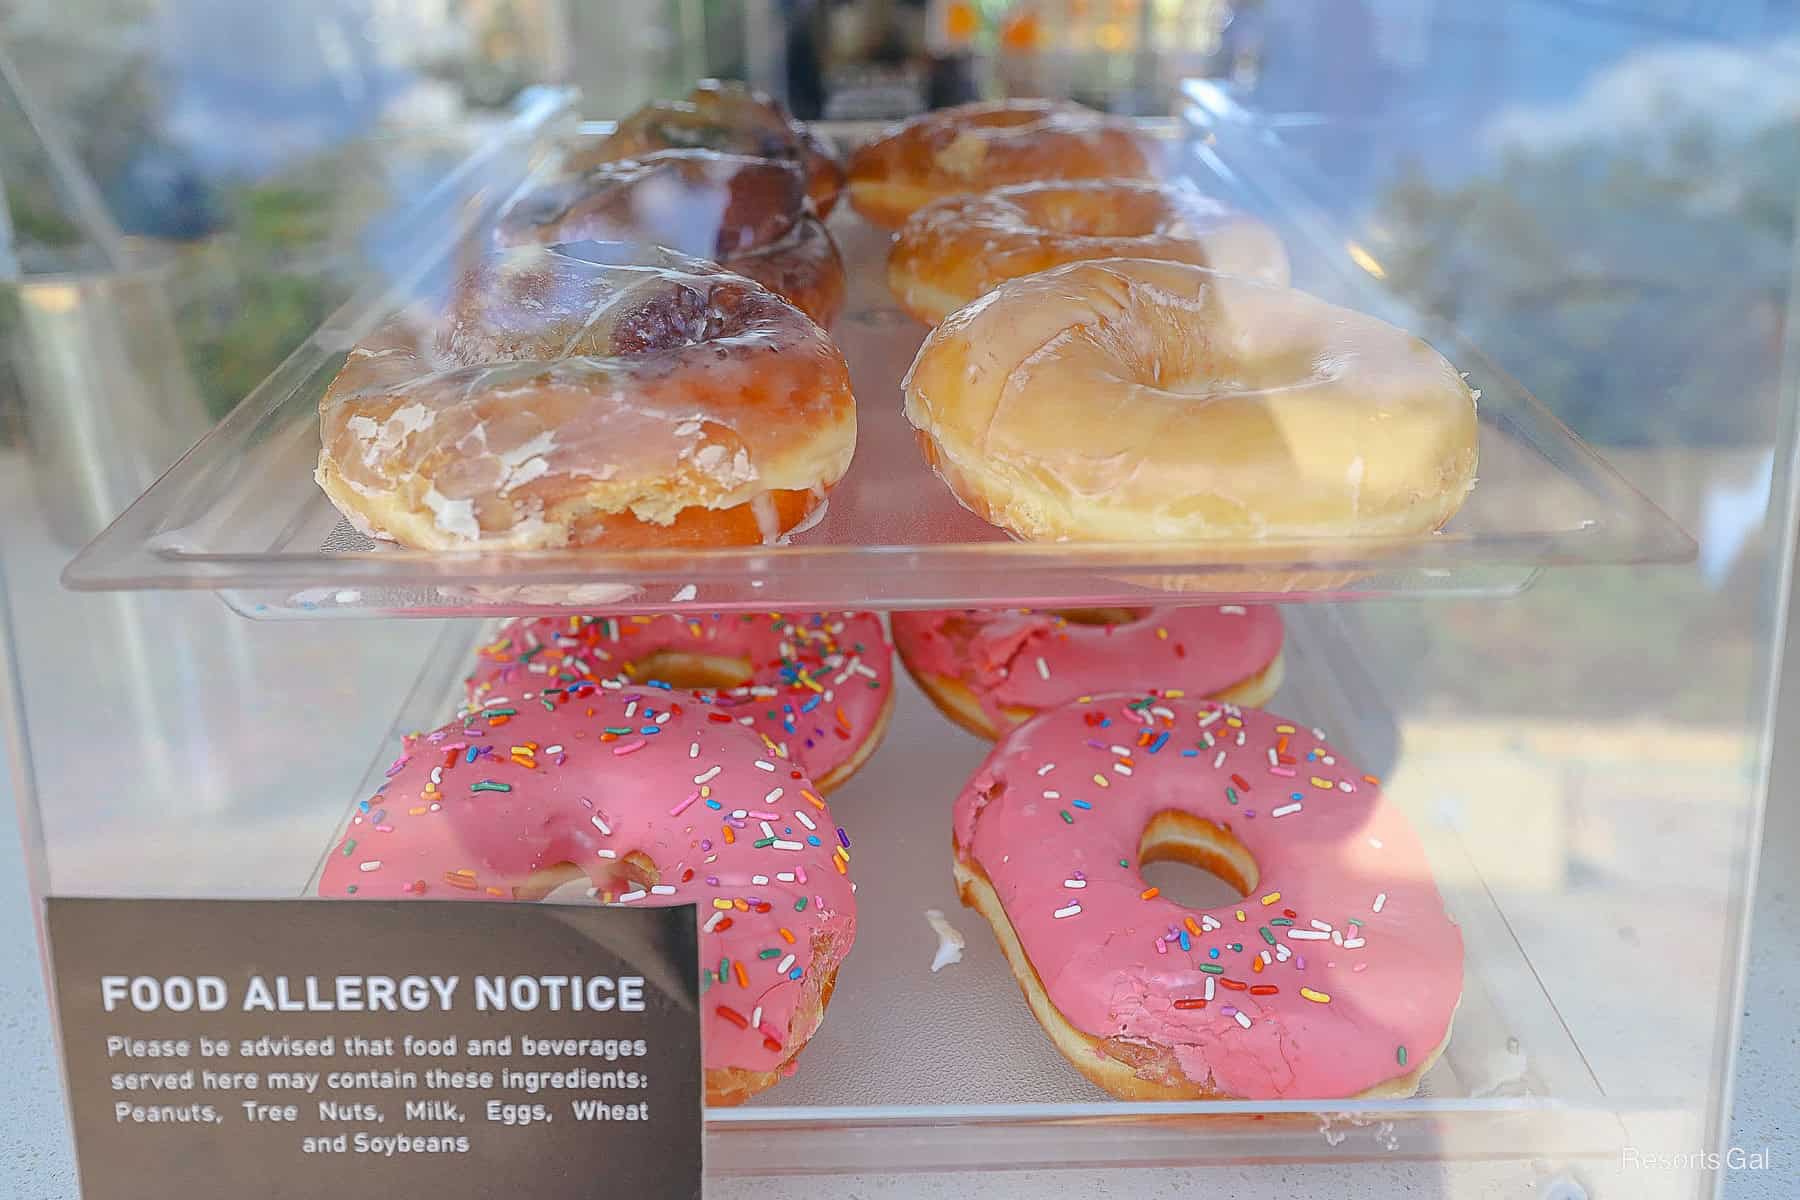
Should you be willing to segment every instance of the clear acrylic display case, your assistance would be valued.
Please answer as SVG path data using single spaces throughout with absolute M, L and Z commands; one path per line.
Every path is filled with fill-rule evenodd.
M 1457 331 L 1381 297 L 1342 250 L 1347 238 L 1317 206 L 1297 198 L 1280 205 L 1247 194 L 1246 177 L 1274 176 L 1280 158 L 1267 147 L 1246 146 L 1242 173 L 1222 156 L 1224 142 L 1199 121 L 1145 125 L 1171 172 L 1212 195 L 1275 220 L 1295 261 L 1298 282 L 1330 300 L 1354 304 L 1426 335 L 1461 369 L 1480 398 L 1482 484 L 1444 529 L 1403 538 L 1267 539 L 1196 544 L 1013 542 L 969 512 L 935 479 L 899 409 L 897 386 L 926 331 L 887 294 L 884 264 L 888 235 L 840 204 L 829 223 L 846 260 L 850 295 L 833 331 L 860 395 L 857 457 L 819 520 L 786 545 L 621 552 L 601 549 L 459 554 L 417 552 L 373 541 L 352 528 L 314 483 L 319 397 L 359 338 L 442 276 L 467 238 L 524 190 L 555 173 L 561 152 L 605 135 L 604 124 L 566 130 L 553 96 L 543 96 L 500 130 L 493 142 L 422 200 L 408 227 L 416 239 L 405 270 L 354 297 L 70 566 L 64 580 L 80 589 L 208 588 L 249 617 L 460 615 L 624 605 L 643 611 L 973 604 L 1125 605 L 1268 597 L 1325 600 L 1406 594 L 1516 592 L 1548 564 L 1682 561 L 1694 553 L 1691 539 Z M 818 123 L 815 131 L 844 148 L 874 134 L 878 127 Z
M 856 465 L 826 522 L 787 546 L 713 552 L 453 556 L 375 549 L 347 531 L 311 483 L 316 395 L 349 345 L 528 179 L 576 129 L 564 95 L 537 93 L 474 139 L 471 154 L 376 227 L 383 268 L 104 532 L 85 478 L 42 454 L 29 420 L 0 429 L 0 690 L 34 895 L 304 898 L 349 806 L 379 778 L 401 735 L 448 719 L 472 648 L 495 618 L 536 611 L 646 611 L 1280 601 L 1288 624 L 1288 678 L 1270 708 L 1325 728 L 1412 817 L 1467 946 L 1464 995 L 1449 1047 L 1414 1098 L 1146 1104 L 1110 1100 L 1066 1066 L 1030 1017 L 984 922 L 958 905 L 950 874 L 948 805 L 987 747 L 947 723 L 906 679 L 882 749 L 830 802 L 858 842 L 859 936 L 824 1024 L 793 1078 L 741 1108 L 708 1112 L 709 1170 L 718 1175 L 1387 1160 L 1568 1165 L 1600 1196 L 1701 1196 L 1714 1174 L 1622 1171 L 1623 1147 L 1675 1152 L 1716 1143 L 1725 1110 L 1795 531 L 1794 197 L 1741 138 L 1710 149 L 1711 194 L 1629 141 L 1650 127 L 1589 109 L 1614 94 L 1593 80 L 1675 70 L 1626 41 L 1615 62 L 1589 62 L 1557 100 L 1526 94 L 1520 45 L 1488 106 L 1387 103 L 1372 111 L 1290 93 L 1298 68 L 1251 83 L 1198 78 L 1176 86 L 1158 136 L 1175 175 L 1277 225 L 1303 286 L 1427 335 L 1482 387 L 1483 476 L 1470 505 L 1443 534 L 1399 546 L 1047 547 L 1009 543 L 960 510 L 924 468 L 897 411 L 897 382 L 922 334 L 884 296 L 880 237 L 844 208 L 832 221 L 852 266 L 850 306 L 833 332 L 852 362 L 863 428 Z M 1425 20 L 1427 50 L 1368 47 L 1368 73 L 1398 96 L 1428 83 L 1430 48 L 1460 36 Z M 110 289 L 73 276 L 23 281 L 14 303 L 54 310 Z M 941 909 L 968 939 L 963 961 L 934 974 L 928 909 Z M 1331 31 L 1268 19 L 1257 54 L 1273 57 Z M 1618 262 L 1682 246 L 1684 270 L 1617 276 Z M 141 345 L 125 352 L 124 378 L 147 370 Z M 1744 70 L 1773 70 L 1763 51 L 1745 48 Z M 1696 127 L 1721 112 L 1690 95 Z M 823 126 L 847 143 L 867 128 Z

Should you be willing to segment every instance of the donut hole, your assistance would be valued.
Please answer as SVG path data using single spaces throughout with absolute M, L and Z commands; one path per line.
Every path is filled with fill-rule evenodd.
M 752 679 L 753 666 L 749 659 L 666 650 L 657 651 L 629 665 L 624 673 L 634 682 L 654 681 L 685 690 L 729 690 L 747 685 Z
M 1053 615 L 1070 624 L 1085 626 L 1117 626 L 1128 625 L 1144 619 L 1149 615 L 1151 610 L 1146 608 L 1100 607 L 1096 608 L 1061 609 L 1053 610 Z
M 1141 836 L 1137 855 L 1141 875 L 1147 885 L 1159 888 L 1161 895 L 1185 907 L 1196 909 L 1216 908 L 1246 898 L 1256 887 L 1260 874 L 1253 856 L 1230 830 L 1184 811 L 1169 809 L 1154 814 Z
M 1246 893 L 1224 875 L 1208 867 L 1182 859 L 1166 858 L 1142 864 L 1140 874 L 1146 885 L 1158 888 L 1160 895 L 1185 908 L 1199 910 L 1227 907 L 1243 899 Z
M 714 332 L 716 317 L 709 295 L 685 283 L 677 283 L 670 287 L 658 288 L 626 304 L 614 319 L 611 334 L 611 351 L 617 355 L 630 355 L 685 348 L 706 341 Z
M 654 861 L 641 851 L 633 851 L 615 860 L 601 860 L 604 865 L 591 875 L 573 862 L 565 861 L 537 868 L 520 884 L 514 887 L 514 899 L 565 903 L 581 903 L 596 898 L 599 892 L 623 893 L 638 888 L 647 889 L 658 884 L 661 878 Z

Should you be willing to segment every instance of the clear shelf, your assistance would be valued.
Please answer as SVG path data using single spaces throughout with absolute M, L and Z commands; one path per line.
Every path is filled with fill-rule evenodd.
M 1239 600 L 1329 600 L 1396 595 L 1506 593 L 1522 590 L 1545 566 L 1687 561 L 1693 541 L 1526 392 L 1450 330 L 1429 327 L 1364 285 L 1343 257 L 1344 240 L 1288 186 L 1260 139 L 1179 140 L 1168 125 L 1155 126 L 1177 171 L 1266 214 L 1272 202 L 1245 181 L 1271 176 L 1297 277 L 1326 295 L 1427 333 L 1480 391 L 1480 481 L 1465 506 L 1442 531 L 1409 539 L 1110 544 L 1016 543 L 963 509 L 925 464 L 900 409 L 898 385 L 926 330 L 897 309 L 885 287 L 885 236 L 841 204 L 830 221 L 849 268 L 849 301 L 832 333 L 851 364 L 861 427 L 855 460 L 820 522 L 789 545 L 626 552 L 599 549 L 483 554 L 428 553 L 375 544 L 352 530 L 312 481 L 318 452 L 317 400 L 355 341 L 450 260 L 462 232 L 481 224 L 543 164 L 556 122 L 548 111 L 517 119 L 421 208 L 411 239 L 410 274 L 345 306 L 69 565 L 64 582 L 79 590 L 214 589 L 237 611 L 255 618 L 486 615 L 566 609 L 652 611 L 1014 604 L 1064 607 Z
M 857 857 L 858 942 L 845 964 L 825 1023 L 801 1056 L 798 1074 L 741 1108 L 708 1111 L 709 1171 L 767 1173 L 995 1168 L 1027 1161 L 1037 1165 L 1416 1157 L 1502 1158 L 1519 1153 L 1612 1154 L 1621 1137 L 1621 1113 L 1601 1089 L 1471 860 L 1453 833 L 1415 812 L 1448 907 L 1463 929 L 1466 948 L 1464 993 L 1448 1047 L 1413 1099 L 1128 1104 L 1110 1099 L 1066 1064 L 1031 1017 L 990 932 L 978 915 L 960 906 L 950 872 L 949 817 L 952 800 L 988 749 L 941 717 L 901 672 L 896 710 L 885 742 L 862 771 L 831 796 L 834 815 L 867 851 Z M 1322 726 L 1366 768 L 1387 775 L 1401 756 L 1396 721 L 1358 660 L 1338 612 L 1308 605 L 1288 611 L 1287 678 L 1270 708 Z M 461 679 L 487 623 L 448 623 L 355 795 L 378 787 L 402 734 L 443 724 L 461 702 Z M 968 941 L 962 961 L 934 974 L 929 968 L 937 942 L 924 913 L 941 909 Z M 351 809 L 346 802 L 332 827 L 319 823 L 315 848 L 320 867 Z M 1645 1105 L 1631 1115 L 1655 1120 L 1657 1109 Z M 317 867 L 304 894 L 316 895 Z

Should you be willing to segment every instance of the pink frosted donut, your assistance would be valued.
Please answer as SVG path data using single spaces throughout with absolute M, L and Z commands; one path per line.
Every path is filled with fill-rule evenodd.
M 1177 687 L 1192 695 L 1249 705 L 1265 703 L 1282 682 L 1283 625 L 1275 607 L 1226 605 L 1139 609 L 1039 610 L 956 610 L 894 613 L 890 618 L 894 641 L 910 673 L 946 716 L 974 733 L 992 739 L 1044 709 L 1095 693 Z
M 378 794 L 359 803 L 322 873 L 319 891 L 325 897 L 531 900 L 584 875 L 601 903 L 698 906 L 706 1091 L 709 1104 L 734 1104 L 780 1081 L 818 1025 L 855 932 L 854 889 L 847 875 L 848 841 L 803 773 L 776 761 L 756 735 L 733 722 L 710 721 L 712 710 L 683 693 L 644 688 L 609 690 L 586 682 L 565 690 L 548 710 L 539 702 L 490 706 L 431 733 L 411 736 Z
M 479 707 L 499 697 L 533 705 L 580 681 L 656 683 L 691 689 L 701 703 L 713 706 L 712 722 L 729 718 L 758 732 L 775 758 L 801 763 L 823 794 L 836 789 L 868 759 L 884 734 L 892 707 L 891 650 L 878 615 L 866 612 L 777 614 L 765 613 L 705 616 L 550 617 L 513 619 L 501 628 L 494 641 L 480 648 L 477 668 L 466 682 L 469 704 Z
M 1447 1042 L 1462 986 L 1463 939 L 1443 907 L 1419 840 L 1400 810 L 1383 801 L 1378 782 L 1338 756 L 1316 731 L 1256 709 L 1148 695 L 1112 694 L 1050 710 L 1009 733 L 964 788 L 954 813 L 955 874 L 963 900 L 990 921 L 1034 1014 L 1062 1052 L 1087 1077 L 1117 1097 L 1150 1100 L 1207 1098 L 1308 1099 L 1410 1095 Z M 1203 867 L 1240 888 L 1243 901 L 1209 909 L 1183 907 L 1145 883 L 1142 864 L 1171 858 Z

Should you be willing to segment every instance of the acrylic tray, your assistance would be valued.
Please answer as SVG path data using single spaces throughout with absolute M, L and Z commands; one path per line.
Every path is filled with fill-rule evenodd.
M 627 552 L 596 549 L 478 554 L 420 552 L 376 544 L 352 530 L 313 482 L 318 450 L 317 401 L 354 342 L 450 262 L 461 232 L 484 226 L 552 152 L 555 113 L 512 121 L 436 198 L 422 202 L 410 236 L 409 272 L 345 305 L 68 567 L 64 582 L 80 590 L 210 589 L 251 617 L 488 615 L 579 607 L 588 612 L 1022 604 L 1065 607 L 1254 599 L 1337 599 L 1404 594 L 1508 593 L 1522 589 L 1547 565 L 1686 561 L 1695 551 L 1690 539 L 1517 384 L 1449 330 L 1426 329 L 1376 288 L 1344 253 L 1345 240 L 1290 186 L 1275 184 L 1294 209 L 1279 222 L 1299 279 L 1323 294 L 1426 332 L 1480 391 L 1480 480 L 1463 508 L 1441 532 L 1403 539 L 1332 539 L 1110 544 L 1016 542 L 963 509 L 925 463 L 900 409 L 899 382 L 927 330 L 897 309 L 884 284 L 885 236 L 841 203 L 829 222 L 850 269 L 848 304 L 832 333 L 851 365 L 860 423 L 855 460 L 820 522 L 787 545 Z M 1224 162 L 1222 151 L 1163 122 L 1151 126 L 1175 171 L 1267 216 L 1268 199 L 1246 184 L 1264 169 L 1261 143 L 1241 138 L 1242 161 Z M 849 143 L 863 130 L 823 126 L 824 132 Z
M 899 697 L 884 743 L 859 773 L 831 796 L 832 813 L 857 843 L 858 932 L 823 1025 L 800 1057 L 798 1074 L 742 1107 L 708 1110 L 709 1171 L 752 1174 L 1156 1163 L 1370 1157 L 1487 1158 L 1615 1153 L 1622 1114 L 1606 1099 L 1456 835 L 1414 812 L 1447 906 L 1462 928 L 1466 949 L 1464 992 L 1448 1047 L 1412 1099 L 1129 1103 L 1110 1099 L 1063 1061 L 1031 1016 L 985 921 L 959 904 L 950 869 L 950 804 L 989 749 L 938 714 L 896 665 Z M 1333 741 L 1367 769 L 1387 776 L 1400 756 L 1396 723 L 1356 656 L 1341 614 L 1325 606 L 1288 608 L 1285 682 L 1269 708 L 1326 729 Z M 354 795 L 333 806 L 309 805 L 317 823 L 309 897 L 355 802 L 380 785 L 404 734 L 436 727 L 452 717 L 462 698 L 461 680 L 491 626 L 484 622 L 449 622 Z M 937 941 L 924 913 L 940 909 L 967 941 L 962 962 L 931 972 Z M 579 903 L 579 886 L 553 896 Z M 1656 1110 L 1638 1108 L 1634 1120 L 1655 1120 Z

